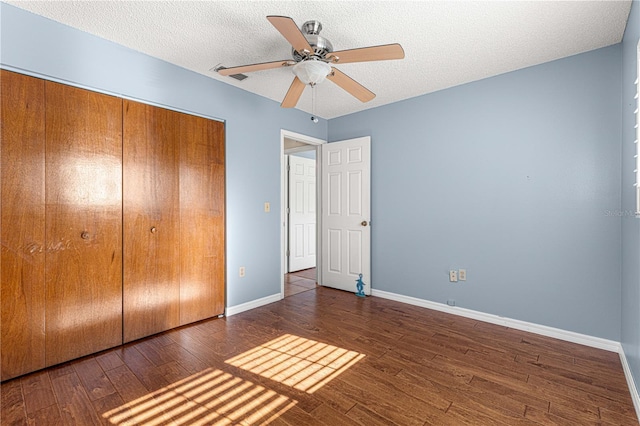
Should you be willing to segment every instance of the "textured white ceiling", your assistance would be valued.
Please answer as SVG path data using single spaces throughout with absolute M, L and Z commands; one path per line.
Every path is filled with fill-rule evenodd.
M 322 35 L 331 41 L 335 50 L 339 50 L 398 42 L 404 47 L 405 60 L 344 64 L 337 67 L 378 95 L 373 101 L 363 104 L 329 81 L 317 86 L 313 112 L 311 89 L 306 89 L 296 108 L 328 119 L 599 48 L 621 42 L 631 4 L 631 0 L 619 1 L 231 1 L 5 1 L 11 4 L 221 81 L 280 102 L 286 93 L 293 77 L 290 67 L 251 73 L 242 83 L 209 70 L 220 64 L 226 67 L 291 58 L 290 45 L 266 19 L 266 15 L 282 15 L 292 17 L 298 25 L 312 19 L 319 20 L 323 26 Z

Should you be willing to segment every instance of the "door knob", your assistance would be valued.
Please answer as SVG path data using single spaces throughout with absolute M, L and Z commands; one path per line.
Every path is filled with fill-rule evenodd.
M 368 224 L 368 223 L 366 220 L 361 222 L 361 226 L 362 226 L 366 227 Z
M 152 227 L 151 227 L 150 231 L 151 233 L 155 233 L 157 232 L 157 228 L 154 226 Z
M 88 232 L 87 231 L 83 231 L 80 236 L 81 236 L 81 238 L 85 240 L 89 239 L 90 236 Z

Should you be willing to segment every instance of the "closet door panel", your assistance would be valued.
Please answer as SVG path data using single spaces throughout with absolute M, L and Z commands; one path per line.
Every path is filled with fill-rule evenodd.
M 182 114 L 180 154 L 180 238 L 181 293 L 180 318 L 181 325 L 218 315 L 224 313 L 225 290 L 224 283 L 225 273 L 224 212 L 225 198 L 224 143 L 224 123 Z
M 47 240 L 45 281 L 46 285 L 46 364 L 52 365 L 121 344 L 122 333 L 122 101 L 116 98 L 47 81 L 46 86 L 46 230 Z
M 45 302 L 44 281 L 45 219 L 44 150 L 45 136 L 44 81 L 0 69 L 1 93 L 0 169 L 1 197 L 0 241 L 1 245 L 0 278 L 2 360 L 1 365 L 1 380 L 6 380 L 28 372 L 43 368 L 45 364 Z
M 175 112 L 131 101 L 124 101 L 124 268 L 124 342 L 130 341 L 179 326 L 180 322 L 179 243 L 179 152 L 180 114 Z

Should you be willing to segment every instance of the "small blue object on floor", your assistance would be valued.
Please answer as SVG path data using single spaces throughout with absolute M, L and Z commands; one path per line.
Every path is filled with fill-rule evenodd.
M 356 290 L 357 288 L 356 296 L 361 297 L 366 297 L 366 296 L 363 290 L 365 283 L 363 283 L 362 279 L 363 275 L 359 273 L 359 277 L 356 281 Z

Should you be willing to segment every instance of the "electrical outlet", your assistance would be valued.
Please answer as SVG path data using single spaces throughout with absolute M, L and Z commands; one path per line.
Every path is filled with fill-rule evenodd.
M 458 275 L 456 270 L 450 270 L 449 272 L 449 276 L 450 282 L 457 282 L 458 280 Z
M 239 277 L 245 277 L 245 267 L 243 266 L 242 265 L 239 269 Z
M 466 281 L 466 269 L 459 269 L 458 272 L 458 279 L 461 281 Z
M 268 213 L 269 211 L 270 213 L 270 204 L 269 202 L 265 202 L 264 205 L 264 211 Z

